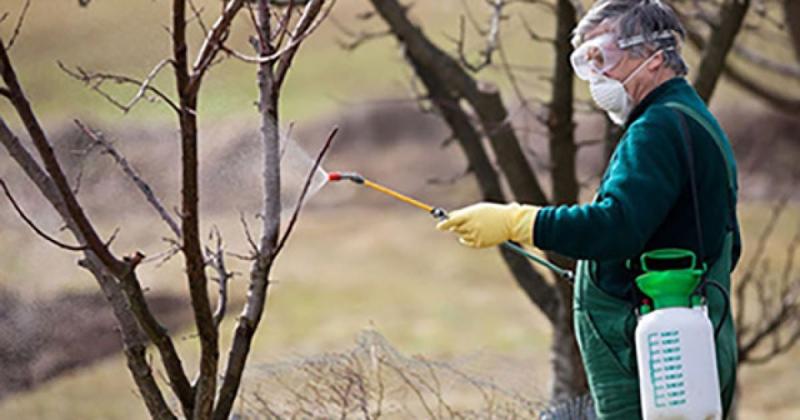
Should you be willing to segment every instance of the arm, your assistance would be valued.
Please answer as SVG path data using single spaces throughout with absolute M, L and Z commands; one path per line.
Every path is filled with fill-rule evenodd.
M 638 254 L 673 206 L 687 180 L 685 157 L 680 131 L 672 111 L 663 106 L 648 111 L 648 116 L 630 126 L 611 162 L 597 199 L 591 204 L 541 208 L 534 224 L 534 240 L 537 247 L 580 259 L 624 259 Z

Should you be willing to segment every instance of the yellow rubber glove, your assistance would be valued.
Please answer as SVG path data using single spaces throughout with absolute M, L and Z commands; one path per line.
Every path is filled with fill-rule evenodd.
M 539 207 L 514 203 L 504 205 L 492 203 L 482 202 L 450 213 L 448 219 L 437 224 L 437 229 L 454 232 L 460 236 L 459 240 L 462 244 L 476 248 L 484 248 L 498 245 L 508 240 L 524 244 L 533 245 L 533 227 Z

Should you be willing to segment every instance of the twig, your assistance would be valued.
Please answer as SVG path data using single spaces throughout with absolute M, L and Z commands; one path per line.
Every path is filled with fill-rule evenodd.
M 464 170 L 455 175 L 448 177 L 432 177 L 427 179 L 427 184 L 432 185 L 440 185 L 451 186 L 463 179 L 473 172 L 472 168 L 468 165 Z
M 328 19 L 335 27 L 349 38 L 349 42 L 337 41 L 337 42 L 341 48 L 347 51 L 352 51 L 364 44 L 368 42 L 393 35 L 391 31 L 387 30 L 372 32 L 364 32 L 366 31 L 356 32 L 351 30 L 332 16 Z
M 144 181 L 136 171 L 129 163 L 126 158 L 117 151 L 110 142 L 107 141 L 101 133 L 94 132 L 83 124 L 78 120 L 73 120 L 79 129 L 95 143 L 101 146 L 107 154 L 111 156 L 120 168 L 135 185 L 174 234 L 180 239 L 181 233 L 179 226 L 159 200 L 148 183 Z
M 758 16 L 763 20 L 770 24 L 776 29 L 783 32 L 786 28 L 786 23 L 777 18 L 769 14 L 770 8 L 762 1 L 755 1 L 753 9 L 754 13 Z
M 26 0 L 21 13 L 18 19 L 16 24 L 12 35 L 7 46 L 7 50 L 10 50 L 13 46 L 19 34 L 22 27 L 23 22 L 29 8 L 31 0 Z
M 166 59 L 160 62 L 150 73 L 146 79 L 142 81 L 127 76 L 105 73 L 95 73 L 89 72 L 79 67 L 72 71 L 60 61 L 56 61 L 61 70 L 71 77 L 84 83 L 111 103 L 125 113 L 128 113 L 133 106 L 144 96 L 144 93 L 148 91 L 156 95 L 175 111 L 180 113 L 180 107 L 165 93 L 151 85 L 152 80 L 165 65 L 173 61 Z M 120 84 L 131 84 L 139 86 L 137 93 L 127 104 L 123 104 L 108 93 L 102 89 L 102 84 L 107 81 L 111 81 Z
M 143 263 L 149 263 L 157 261 L 155 267 L 159 268 L 168 262 L 174 256 L 181 252 L 180 245 L 175 243 L 174 239 L 163 238 L 166 240 L 172 245 L 168 249 L 157 254 L 152 256 L 148 256 Z
M 254 258 L 254 256 L 258 254 L 259 250 L 257 245 L 254 240 L 247 222 L 243 212 L 240 212 L 240 221 L 242 225 L 244 233 L 245 233 L 246 239 L 251 249 L 251 253 L 250 259 Z
M 218 284 L 218 299 L 217 306 L 213 318 L 215 327 L 219 327 L 226 313 L 228 297 L 228 281 L 235 275 L 226 269 L 224 258 L 225 254 L 222 238 L 218 228 L 216 226 L 211 230 L 210 239 L 216 242 L 213 252 L 210 248 L 206 247 L 206 253 L 209 260 L 209 264 L 216 270 L 218 277 L 216 280 Z
M 191 73 L 186 81 L 185 94 L 193 96 L 199 88 L 200 82 L 213 61 L 216 55 L 230 31 L 230 26 L 235 16 L 239 11 L 245 2 L 244 0 L 231 0 L 222 4 L 224 8 L 222 13 L 213 24 L 204 40 L 197 57 L 192 67 Z M 181 34 L 183 47 L 185 47 L 185 34 Z
M 283 58 L 284 60 L 295 52 L 300 45 L 319 25 L 324 19 L 324 17 L 314 21 L 313 25 L 308 28 L 300 34 L 292 38 L 288 44 L 279 50 L 271 54 L 263 56 L 252 56 L 237 51 L 223 45 L 219 48 L 233 57 L 247 63 L 258 64 L 266 64 L 274 62 L 279 59 Z
M 424 397 L 422 392 L 414 383 L 403 371 L 401 368 L 392 364 L 387 364 L 387 366 L 395 372 L 403 381 L 415 394 L 419 402 L 430 418 L 433 419 L 439 418 L 435 414 Z
M 737 319 L 742 320 L 746 311 L 746 307 L 745 292 L 752 281 L 753 281 L 756 267 L 762 260 L 766 249 L 767 242 L 772 235 L 777 223 L 785 208 L 788 202 L 788 192 L 773 207 L 767 223 L 758 238 L 754 252 L 747 269 L 740 278 L 735 289 L 736 298 L 739 303 L 737 310 Z
M 24 123 L 27 131 L 41 159 L 47 173 L 50 176 L 62 197 L 65 207 L 68 211 L 70 218 L 83 236 L 83 240 L 102 262 L 110 272 L 117 276 L 122 276 L 129 272 L 130 266 L 117 259 L 104 245 L 102 240 L 75 196 L 73 195 L 65 174 L 53 150 L 52 146 L 36 116 L 19 82 L 4 44 L 0 41 L 0 72 L 7 88 L 11 94 L 11 101 L 19 117 Z
M 273 36 L 274 45 L 281 45 L 287 33 L 291 35 L 289 29 L 289 24 L 294 11 L 295 1 L 293 0 L 288 1 L 287 9 L 283 14 L 282 18 L 278 19 L 278 25 Z
M 34 222 L 27 216 L 18 204 L 10 192 L 4 180 L 0 178 L 0 184 L 7 198 L 17 213 L 30 228 L 37 234 L 49 242 L 61 248 L 72 251 L 83 251 L 89 248 L 85 245 L 81 246 L 75 246 L 66 244 L 55 239 L 36 226 Z
M 258 44 L 259 48 L 256 49 L 259 51 L 269 51 L 271 47 L 267 39 L 259 28 L 259 25 L 254 11 L 251 2 L 247 2 L 246 4 L 248 12 L 254 31 L 257 35 L 258 39 Z M 254 42 L 251 38 L 251 44 Z
M 335 127 L 330 133 L 326 141 L 320 150 L 309 172 L 295 208 L 285 231 L 278 243 L 273 252 L 273 258 L 279 254 L 291 234 L 296 223 L 313 179 L 316 172 L 319 168 L 333 141 L 338 131 L 338 127 Z
M 796 79 L 800 79 L 800 66 L 793 63 L 776 61 L 769 58 L 755 51 L 748 49 L 741 45 L 734 45 L 733 50 L 738 56 L 755 65 L 781 75 Z
M 464 16 L 460 16 L 459 37 L 456 41 L 459 58 L 462 65 L 471 71 L 476 73 L 492 64 L 493 54 L 497 49 L 499 41 L 500 25 L 503 18 L 503 9 L 507 4 L 505 0 L 492 0 L 486 2 L 492 7 L 492 13 L 489 20 L 488 29 L 482 30 L 478 25 L 465 3 L 465 10 L 467 10 L 469 18 L 476 30 L 481 34 L 486 36 L 486 44 L 484 48 L 480 53 L 482 59 L 476 64 L 470 63 L 466 56 L 465 49 L 466 37 Z
M 512 87 L 515 94 L 522 107 L 528 112 L 532 111 L 528 107 L 529 100 L 524 96 L 523 91 L 519 84 L 518 77 L 513 71 L 510 65 L 504 48 L 502 43 L 498 43 L 497 49 L 501 60 L 501 64 L 503 71 Z
M 555 38 L 541 36 L 531 27 L 527 20 L 522 17 L 520 17 L 523 26 L 529 36 L 533 41 L 547 43 L 555 43 Z
M 125 107 L 129 110 L 143 97 L 146 91 L 150 88 L 150 84 L 160 71 L 165 65 L 173 61 L 169 59 L 164 59 L 156 65 L 141 84 L 138 91 Z
M 291 66 L 295 55 L 299 49 L 303 40 L 314 32 L 319 27 L 321 23 L 327 19 L 336 3 L 336 0 L 331 0 L 327 9 L 323 10 L 325 0 L 309 0 L 295 27 L 293 38 L 279 62 L 275 70 L 275 82 L 278 89 L 282 86 L 289 69 Z
M 207 26 L 204 21 L 201 14 L 204 9 L 202 8 L 197 8 L 193 0 L 188 0 L 188 4 L 189 4 L 195 19 L 202 30 L 205 36 L 207 37 L 209 33 Z

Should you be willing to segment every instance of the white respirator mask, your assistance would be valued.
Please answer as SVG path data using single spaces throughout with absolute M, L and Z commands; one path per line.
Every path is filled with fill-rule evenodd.
M 609 117 L 615 124 L 622 125 L 627 119 L 634 106 L 632 99 L 625 89 L 625 85 L 651 60 L 663 49 L 656 51 L 642 63 L 622 81 L 611 78 L 605 75 L 607 71 L 615 67 L 624 56 L 624 49 L 645 42 L 645 37 L 637 36 L 617 41 L 613 33 L 605 33 L 587 41 L 575 49 L 571 57 L 571 62 L 576 75 L 580 78 L 589 82 L 591 95 L 597 106 L 606 111 Z M 666 31 L 652 35 L 653 39 L 673 38 L 672 32 Z

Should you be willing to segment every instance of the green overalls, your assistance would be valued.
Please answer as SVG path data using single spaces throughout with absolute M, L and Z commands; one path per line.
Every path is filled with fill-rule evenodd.
M 736 211 L 736 167 L 731 148 L 723 132 L 694 90 L 683 78 L 675 78 L 656 88 L 632 111 L 625 133 L 610 162 L 594 200 L 591 204 L 542 208 L 534 225 L 535 246 L 578 259 L 573 306 L 576 333 L 598 419 L 637 419 L 641 417 L 634 339 L 636 316 L 634 310 L 639 304 L 633 280 L 637 274 L 625 267 L 625 260 L 638 257 L 644 251 L 662 248 L 686 248 L 698 253 L 697 234 L 687 171 L 688 161 L 677 112 L 684 114 L 691 137 L 697 178 L 701 225 L 709 269 L 708 276 L 730 291 L 730 273 L 739 258 L 741 247 Z M 728 308 L 728 316 L 716 340 L 718 369 L 724 412 L 728 414 L 736 381 L 736 342 L 734 326 Z M 710 318 L 715 326 L 721 321 L 725 305 L 724 296 L 710 287 L 708 293 Z

